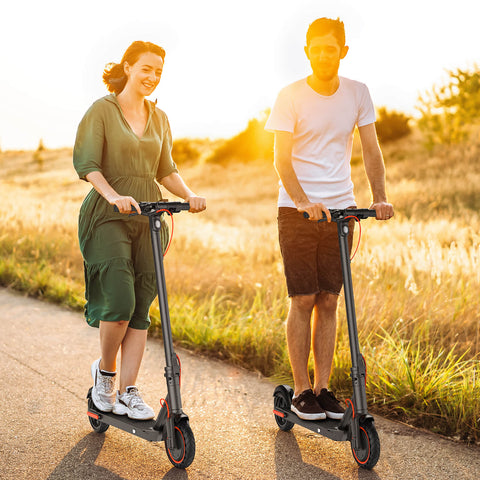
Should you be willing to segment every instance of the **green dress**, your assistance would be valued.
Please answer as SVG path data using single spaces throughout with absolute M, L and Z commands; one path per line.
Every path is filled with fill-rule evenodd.
M 148 218 L 141 216 L 130 217 L 113 211 L 113 207 L 93 188 L 86 197 L 80 209 L 78 234 L 85 267 L 86 297 L 85 315 L 88 323 L 93 326 L 98 326 L 100 321 L 129 320 L 132 328 L 145 329 L 149 326 L 148 310 L 156 294 L 156 288 L 148 222 Z M 163 199 L 157 182 L 177 170 L 171 156 L 172 140 L 170 128 L 166 114 L 147 100 L 148 118 L 143 136 L 139 138 L 133 131 L 124 117 L 116 97 L 112 94 L 97 100 L 86 113 L 79 125 L 73 153 L 73 164 L 80 178 L 84 180 L 87 174 L 96 171 L 100 171 L 118 194 L 131 196 L 138 201 L 157 201 Z M 162 230 L 162 241 L 164 245 L 169 235 L 166 226 Z

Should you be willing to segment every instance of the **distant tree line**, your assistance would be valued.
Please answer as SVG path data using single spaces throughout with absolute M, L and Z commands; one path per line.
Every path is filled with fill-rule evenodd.
M 416 107 L 420 114 L 415 123 L 424 136 L 428 147 L 438 144 L 452 144 L 467 140 L 480 122 L 480 70 L 476 67 L 471 70 L 458 69 L 448 72 L 448 81 L 440 86 L 434 85 L 431 90 L 420 96 Z M 274 135 L 263 129 L 270 110 L 265 110 L 260 117 L 251 119 L 244 130 L 231 138 L 218 142 L 205 157 L 205 161 L 220 164 L 225 164 L 231 161 L 250 162 L 258 159 L 273 160 L 273 151 Z M 381 144 L 397 140 L 411 134 L 413 118 L 401 112 L 382 106 L 377 109 L 376 130 Z M 174 158 L 179 161 L 197 161 L 202 155 L 201 141 L 193 141 L 189 139 L 181 139 L 174 142 L 173 149 Z

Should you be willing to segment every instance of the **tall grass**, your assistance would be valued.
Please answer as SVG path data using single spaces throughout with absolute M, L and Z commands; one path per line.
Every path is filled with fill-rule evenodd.
M 480 342 L 479 322 L 480 246 L 478 206 L 479 146 L 465 146 L 462 152 L 446 148 L 426 155 L 414 137 L 385 148 L 390 198 L 397 208 L 394 220 L 382 224 L 373 220 L 362 222 L 361 248 L 352 265 L 360 340 L 368 365 L 368 395 L 372 408 L 408 422 L 471 441 L 480 441 L 480 414 L 478 378 Z M 165 260 L 173 333 L 177 342 L 191 349 L 233 362 L 283 381 L 291 381 L 284 336 L 287 301 L 275 226 L 277 181 L 270 162 L 255 161 L 247 165 L 190 165 L 181 172 L 194 189 L 208 197 L 208 209 L 203 215 L 182 214 L 175 216 L 174 243 Z M 46 152 L 43 170 L 37 170 L 29 153 L 4 153 L 0 158 L 0 183 L 4 199 L 0 236 L 0 283 L 80 309 L 83 302 L 83 270 L 76 237 L 77 212 L 89 185 L 77 180 L 71 166 L 70 152 Z M 349 395 L 349 353 L 344 308 L 340 300 L 338 341 L 331 383 L 342 395 Z M 361 164 L 353 168 L 358 204 L 367 207 L 370 199 Z M 153 335 L 160 335 L 157 304 L 152 307 Z M 467 176 L 463 165 L 470 166 Z

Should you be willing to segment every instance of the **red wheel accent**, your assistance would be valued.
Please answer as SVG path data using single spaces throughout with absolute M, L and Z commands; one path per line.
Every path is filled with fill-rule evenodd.
M 360 427 L 360 431 L 361 429 L 364 433 L 367 440 L 368 448 L 368 454 L 365 460 L 364 461 L 360 461 L 357 456 L 354 449 L 352 447 L 352 451 L 355 458 L 357 462 L 361 465 L 363 465 L 367 463 L 370 457 L 370 443 L 369 438 L 367 433 L 363 427 Z
M 87 411 L 87 414 L 88 416 L 98 420 L 99 419 L 99 415 L 96 414 L 89 411 Z
M 276 410 L 273 410 L 274 415 L 284 418 L 285 416 L 285 414 Z
M 181 459 L 179 460 L 178 461 L 173 458 L 171 451 L 167 448 L 170 455 L 169 455 L 171 460 L 175 463 L 178 464 L 182 463 L 185 457 L 186 449 L 185 440 L 181 430 L 177 427 L 174 428 L 180 433 L 182 439 L 183 445 L 183 455 Z

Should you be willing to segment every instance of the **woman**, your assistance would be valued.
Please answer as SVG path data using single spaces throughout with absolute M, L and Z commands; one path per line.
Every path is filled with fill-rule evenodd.
M 145 420 L 154 418 L 154 411 L 142 399 L 135 384 L 146 344 L 147 330 L 150 323 L 148 312 L 157 292 L 148 219 L 142 216 L 128 217 L 132 206 L 140 213 L 138 201 L 159 201 L 162 197 L 157 181 L 173 194 L 189 202 L 191 212 L 200 212 L 206 208 L 206 200 L 192 192 L 181 178 L 171 157 L 172 139 L 167 115 L 144 97 L 153 93 L 159 82 L 163 69 L 165 50 L 149 42 L 135 41 L 126 51 L 120 64 L 108 63 L 102 78 L 112 94 L 97 100 L 89 109 L 79 125 L 73 155 L 74 166 L 80 178 L 91 183 L 93 187 L 83 202 L 79 217 L 79 239 L 85 267 L 86 295 L 85 317 L 90 326 L 99 327 L 101 357 L 92 364 L 91 370 L 94 382 L 91 399 L 99 410 L 127 415 L 131 418 Z M 119 388 L 115 394 L 116 360 L 120 347 L 121 353 Z M 165 223 L 161 232 L 164 249 L 168 238 L 168 230 Z M 113 206 L 117 206 L 120 213 L 115 213 Z

